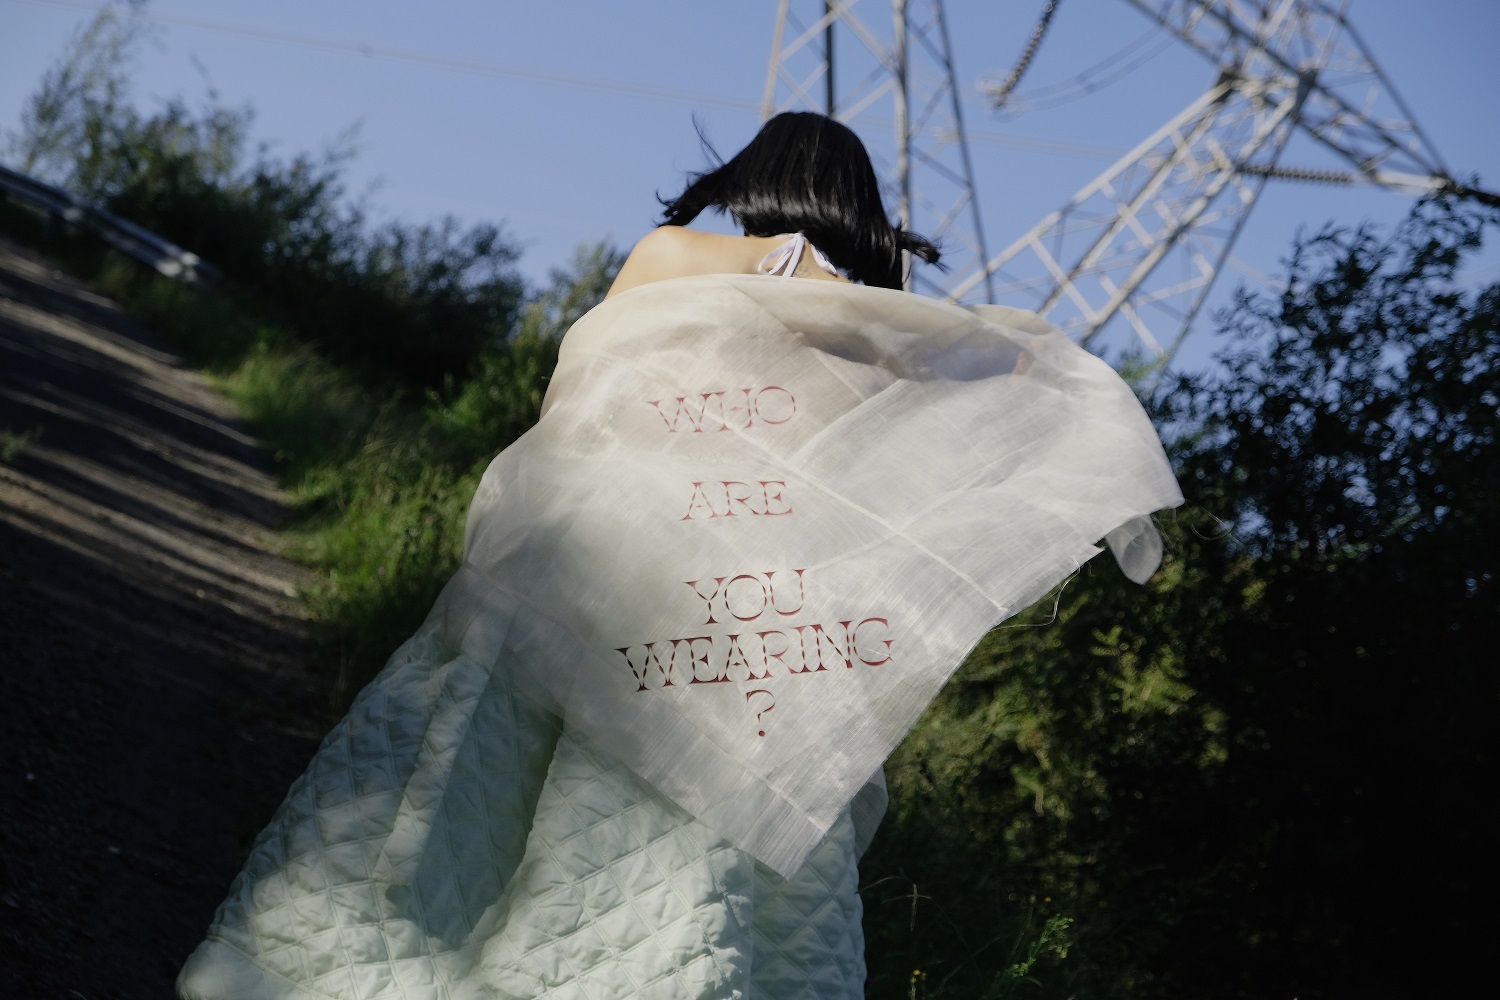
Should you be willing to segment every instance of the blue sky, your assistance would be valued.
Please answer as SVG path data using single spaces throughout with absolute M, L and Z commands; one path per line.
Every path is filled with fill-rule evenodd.
M 731 153 L 757 129 L 776 6 L 774 0 L 655 0 L 649 3 L 349 0 L 150 0 L 155 34 L 137 59 L 135 98 L 147 108 L 177 95 L 196 103 L 211 85 L 224 103 L 254 106 L 256 135 L 285 154 L 318 149 L 357 124 L 359 153 L 350 170 L 351 186 L 388 218 L 420 220 L 450 213 L 466 221 L 501 220 L 524 248 L 522 272 L 539 282 L 582 241 L 607 238 L 627 247 L 654 223 L 657 192 L 672 193 L 686 172 L 703 167 L 693 115 L 722 152 Z M 1004 246 L 1200 93 L 1212 82 L 1209 63 L 1180 43 L 1170 43 L 1140 69 L 1084 100 L 1003 120 L 990 112 L 974 83 L 1004 74 L 1016 58 L 1043 3 L 951 0 L 946 4 L 990 246 Z M 1493 105 L 1500 92 L 1500 6 L 1486 0 L 1436 0 L 1420 5 L 1379 0 L 1353 0 L 1349 16 L 1452 172 L 1500 189 L 1500 134 Z M 1385 191 L 1281 182 L 1268 186 L 1235 250 L 1238 267 L 1221 276 L 1212 301 L 1225 302 L 1235 284 L 1277 272 L 1295 231 L 1327 222 L 1392 224 L 1405 214 L 1411 199 Z M 86 0 L 0 0 L 0 129 L 14 127 L 24 100 L 69 36 L 98 6 Z M 1064 1 L 1021 92 L 1069 78 L 1151 28 L 1145 17 L 1123 0 Z M 1309 144 L 1292 144 L 1283 162 L 1335 167 Z M 1470 274 L 1474 282 L 1500 279 L 1500 254 L 1491 248 Z M 1189 366 L 1211 349 L 1211 337 L 1194 334 L 1181 360 Z M 880 0 L 861 0 L 880 25 Z

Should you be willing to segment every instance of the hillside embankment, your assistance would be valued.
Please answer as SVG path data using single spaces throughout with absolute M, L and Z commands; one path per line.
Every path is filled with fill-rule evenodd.
M 0 992 L 12 998 L 167 998 L 179 964 L 201 937 L 247 846 L 308 758 L 327 720 L 326 700 L 307 668 L 308 625 L 297 596 L 313 582 L 308 572 L 278 555 L 277 529 L 288 513 L 265 456 L 226 401 L 129 313 L 56 270 L 40 255 L 0 237 L 0 588 L 0 726 L 5 746 L 0 785 Z

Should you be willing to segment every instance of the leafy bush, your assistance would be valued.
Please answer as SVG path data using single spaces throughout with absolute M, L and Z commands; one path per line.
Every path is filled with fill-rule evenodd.
M 238 388 L 234 394 L 254 417 L 284 403 L 289 393 L 302 397 L 312 412 L 338 399 L 345 417 L 328 422 L 331 427 L 363 427 L 356 452 L 348 451 L 337 436 L 327 436 L 316 449 L 293 445 L 301 454 L 325 454 L 297 481 L 311 518 L 301 533 L 306 558 L 329 573 L 331 584 L 317 599 L 323 616 L 335 625 L 329 639 L 337 654 L 340 682 L 334 696 L 338 703 L 354 693 L 415 629 L 458 564 L 466 512 L 482 473 L 494 456 L 536 422 L 565 327 L 604 296 L 623 258 L 604 243 L 580 249 L 572 270 L 554 270 L 551 287 L 536 294 L 527 306 L 517 334 L 502 348 L 485 351 L 475 363 L 470 378 L 430 393 L 424 406 L 387 404 L 375 410 L 357 387 L 319 384 L 326 376 L 315 362 L 302 371 L 309 390 L 297 392 L 297 380 L 271 373 L 264 404 Z M 297 434 L 298 421 L 283 425 Z M 272 442 L 287 440 L 271 431 Z
M 1180 380 L 1158 405 L 1160 424 L 1189 430 L 1171 449 L 1190 505 L 1161 520 L 1169 552 L 1162 573 L 1140 589 L 1098 560 L 1062 589 L 1055 624 L 998 629 L 979 647 L 888 765 L 893 809 L 861 872 L 880 887 L 866 895 L 870 961 L 879 996 L 907 996 L 910 969 L 924 970 L 925 996 L 982 996 L 1009 946 L 1049 913 L 1074 917 L 1066 961 L 1042 956 L 1032 964 L 1030 995 L 1089 998 L 1435 994 L 1459 969 L 1413 942 L 1439 940 L 1451 954 L 1473 954 L 1487 939 L 1463 903 L 1495 874 L 1485 828 L 1472 817 L 1473 792 L 1492 759 L 1490 715 L 1498 695 L 1489 628 L 1495 619 L 1500 483 L 1497 441 L 1500 286 L 1465 293 L 1454 274 L 1494 215 L 1429 202 L 1388 240 L 1366 230 L 1324 232 L 1298 243 L 1280 296 L 1243 296 L 1221 323 L 1228 343 L 1217 371 Z M 1026 623 L 1051 619 L 1045 602 Z
M 262 149 L 252 158 L 246 155 L 252 113 L 210 105 L 196 114 L 178 100 L 145 117 L 128 103 L 128 61 L 143 27 L 129 12 L 107 6 L 78 35 L 26 105 L 21 132 L 10 144 L 23 170 L 33 170 L 198 254 L 221 268 L 248 312 L 271 321 L 354 369 L 372 387 L 428 388 L 465 374 L 483 349 L 504 343 L 517 318 L 525 290 L 513 267 L 519 253 L 498 225 L 484 223 L 465 228 L 450 218 L 434 224 L 370 226 L 361 207 L 349 203 L 341 177 L 351 152 L 347 143 L 320 158 L 303 155 L 279 162 Z

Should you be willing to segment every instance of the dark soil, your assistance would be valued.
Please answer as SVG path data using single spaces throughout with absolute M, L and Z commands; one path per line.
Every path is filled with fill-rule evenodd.
M 308 632 L 295 595 L 311 582 L 306 573 L 277 555 L 275 529 L 287 512 L 265 460 L 226 402 L 125 311 L 56 271 L 41 256 L 0 238 L 0 734 L 0 996 L 8 998 L 168 998 L 177 969 L 201 937 L 252 839 L 312 752 L 327 710 L 306 665 Z

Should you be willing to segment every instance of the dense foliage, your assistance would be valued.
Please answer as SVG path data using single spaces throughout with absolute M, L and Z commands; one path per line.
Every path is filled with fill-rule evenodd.
M 35 172 L 177 243 L 221 268 L 236 291 L 260 314 L 345 364 L 373 386 L 433 387 L 466 372 L 482 350 L 504 342 L 518 316 L 524 289 L 513 267 L 519 252 L 497 225 L 482 223 L 465 228 L 450 218 L 433 224 L 371 226 L 364 211 L 346 197 L 342 170 L 353 150 L 348 138 L 324 155 L 277 160 L 263 147 L 249 156 L 250 111 L 213 104 L 196 113 L 179 100 L 143 116 L 128 99 L 128 62 L 144 25 L 128 8 L 106 7 L 77 36 L 25 105 L 21 130 L 9 145 L 20 169 Z
M 1401 985 L 1433 990 L 1454 967 L 1432 950 L 1473 954 L 1484 937 L 1463 903 L 1494 876 L 1485 830 L 1474 816 L 1493 757 L 1490 716 L 1499 692 L 1488 630 L 1497 619 L 1500 286 L 1466 293 L 1454 272 L 1492 218 L 1431 202 L 1386 241 L 1371 231 L 1328 230 L 1297 245 L 1283 294 L 1244 296 L 1223 320 L 1221 368 L 1177 381 L 1157 406 L 1159 425 L 1180 432 L 1171 450 L 1189 505 L 1160 519 L 1170 547 L 1164 571 L 1140 590 L 1098 560 L 1062 590 L 1054 624 L 1050 605 L 988 638 L 892 761 L 893 812 L 863 873 L 889 880 L 870 897 L 872 954 L 885 995 L 899 995 L 919 967 L 918 996 L 1224 997 L 1386 995 Z M 1031 989 L 1005 970 L 1056 914 L 1074 921 L 1032 973 L 1046 989 Z

